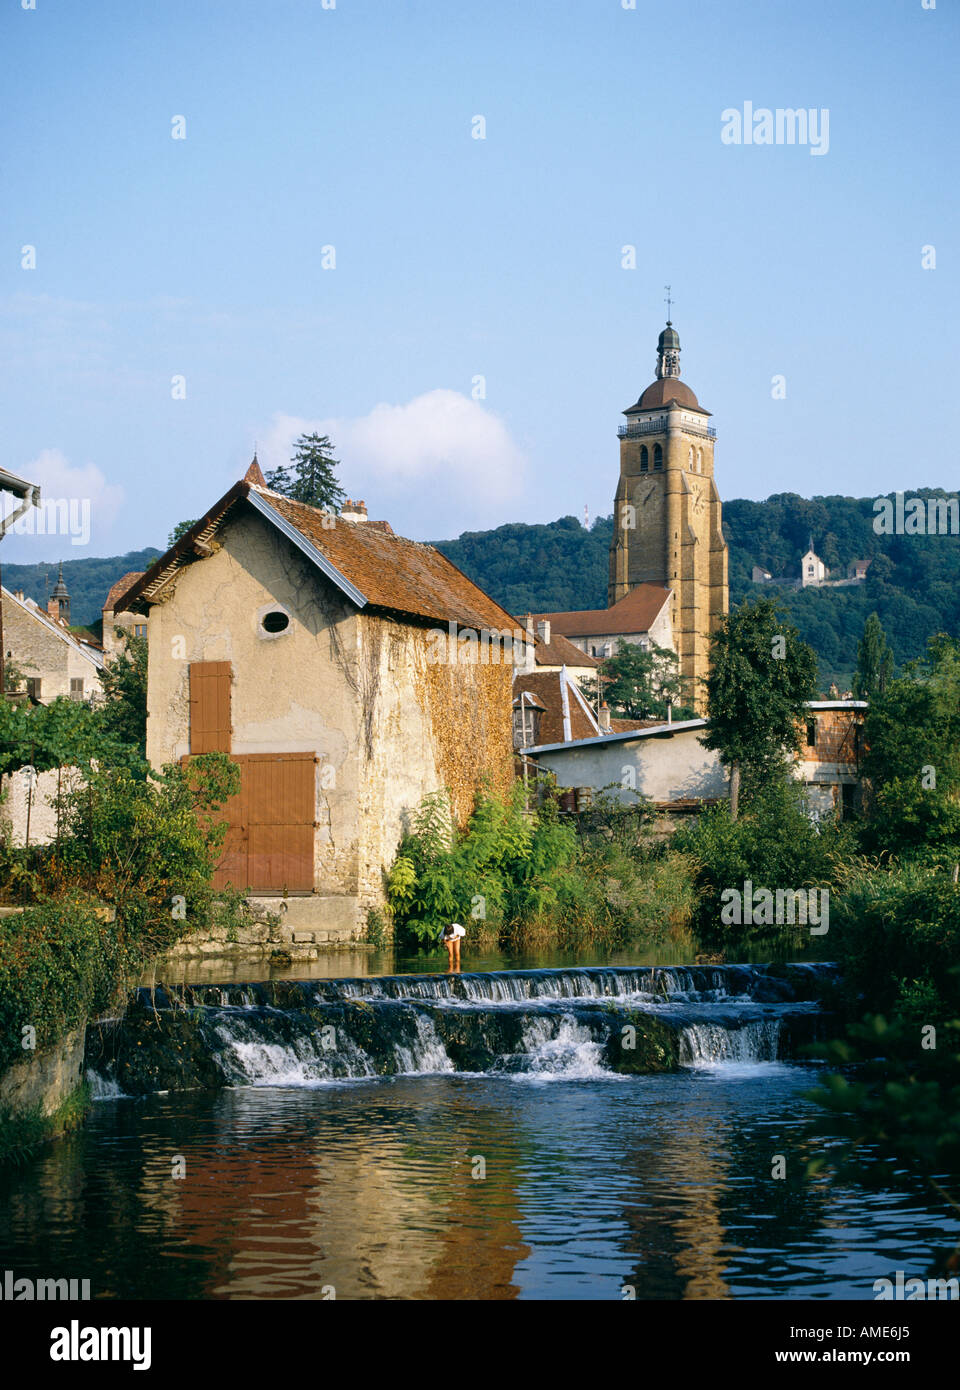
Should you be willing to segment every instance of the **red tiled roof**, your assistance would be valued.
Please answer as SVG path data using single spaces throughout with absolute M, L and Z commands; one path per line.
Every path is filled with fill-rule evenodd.
M 611 717 L 611 732 L 629 732 L 636 729 L 641 729 L 661 725 L 664 719 L 647 719 L 643 720 L 623 719 Z
M 515 698 L 524 692 L 532 694 L 543 707 L 545 712 L 541 714 L 537 738 L 538 743 L 564 742 L 566 737 L 564 730 L 562 673 L 558 671 L 542 671 L 528 674 L 522 673 L 514 677 L 513 690 Z M 570 739 L 597 737 L 598 727 L 586 712 L 569 680 L 567 686 L 567 698 L 570 721 Z
M 551 639 L 548 644 L 537 637 L 535 644 L 535 661 L 538 666 L 560 666 L 565 665 L 573 667 L 598 668 L 601 662 L 582 651 L 561 634 L 551 631 Z
M 533 614 L 534 619 L 548 619 L 560 635 L 573 636 L 636 634 L 648 632 L 668 599 L 671 590 L 653 584 L 645 583 L 637 586 L 612 606 L 605 609 Z
M 115 611 L 116 601 L 141 578 L 144 572 L 134 571 L 126 574 L 112 585 L 103 604 L 103 611 Z
M 155 600 L 176 572 L 205 551 L 211 538 L 236 507 L 255 501 L 267 519 L 291 528 L 309 543 L 310 551 L 333 569 L 333 582 L 343 580 L 372 607 L 444 624 L 451 620 L 462 627 L 513 631 L 520 627 L 518 620 L 499 606 L 433 546 L 396 536 L 386 523 L 352 522 L 336 518 L 333 525 L 322 525 L 327 514 L 244 480 L 238 483 L 177 541 L 124 596 L 124 607 L 143 609 Z

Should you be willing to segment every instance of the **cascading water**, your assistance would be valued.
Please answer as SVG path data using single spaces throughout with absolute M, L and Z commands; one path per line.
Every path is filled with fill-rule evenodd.
M 815 1035 L 822 1016 L 818 1000 L 836 968 L 819 965 L 616 968 L 611 967 L 188 986 L 137 991 L 123 1020 L 104 1020 L 88 1029 L 87 1064 L 96 1095 L 143 1094 L 153 1090 L 236 1085 L 293 1086 L 394 1075 L 463 1072 L 564 1079 L 637 1074 L 722 1064 L 773 1061 Z

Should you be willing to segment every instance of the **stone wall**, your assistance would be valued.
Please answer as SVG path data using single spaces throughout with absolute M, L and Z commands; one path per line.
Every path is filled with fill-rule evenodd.
M 44 1116 L 51 1116 L 78 1086 L 82 1078 L 85 1030 L 85 1023 L 66 1034 L 56 1046 L 41 1053 L 24 1052 L 24 1060 L 11 1065 L 0 1077 L 0 1106 L 18 1113 L 28 1112 L 39 1107 Z

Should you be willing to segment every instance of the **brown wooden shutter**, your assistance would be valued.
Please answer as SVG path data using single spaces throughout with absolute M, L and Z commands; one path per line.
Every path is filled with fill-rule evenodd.
M 195 662 L 190 664 L 189 673 L 190 705 L 190 753 L 195 754 L 217 751 L 229 753 L 231 749 L 231 714 L 230 695 L 232 668 L 230 662 Z

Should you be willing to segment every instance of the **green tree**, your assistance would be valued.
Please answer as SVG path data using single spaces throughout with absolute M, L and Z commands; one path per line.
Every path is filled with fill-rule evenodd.
M 266 476 L 267 485 L 274 490 L 309 506 L 338 513 L 346 495 L 338 483 L 334 470 L 340 463 L 333 456 L 333 444 L 329 437 L 314 433 L 301 435 L 295 443 L 291 467 L 282 466 L 269 472 Z
M 861 771 L 868 781 L 867 814 L 864 830 L 865 847 L 948 867 L 960 861 L 960 641 L 941 635 L 930 640 L 926 658 L 906 664 L 903 675 L 873 699 L 864 724 L 865 755 Z
M 681 706 L 682 683 L 678 670 L 677 656 L 673 651 L 654 645 L 647 648 L 619 639 L 617 653 L 604 661 L 596 679 L 584 679 L 583 690 L 588 699 L 596 705 L 599 690 L 601 699 L 605 699 L 617 716 L 629 719 L 666 718 L 668 703 L 672 705 L 677 716 L 682 718 L 692 716 L 693 711 Z
M 167 549 L 172 548 L 176 543 L 190 528 L 196 524 L 197 519 L 190 519 L 179 522 L 169 534 L 167 540 Z
M 103 726 L 108 736 L 122 743 L 135 746 L 145 758 L 146 744 L 147 695 L 147 667 L 148 649 L 147 638 L 124 632 L 122 648 L 106 666 L 101 674 L 104 702 L 100 710 Z
M 736 821 L 742 780 L 744 796 L 754 796 L 767 780 L 783 777 L 788 755 L 800 749 L 800 725 L 806 701 L 812 697 L 816 687 L 817 663 L 815 652 L 800 639 L 796 629 L 784 621 L 785 613 L 774 599 L 763 598 L 744 604 L 723 619 L 711 642 L 711 670 L 707 682 L 709 728 L 702 745 L 717 751 L 724 766 L 730 770 L 730 815 Z
M 857 666 L 854 682 L 854 695 L 860 699 L 869 699 L 883 693 L 893 674 L 894 658 L 878 615 L 873 611 L 866 620 L 862 639 L 858 645 Z

